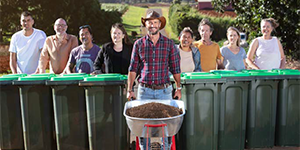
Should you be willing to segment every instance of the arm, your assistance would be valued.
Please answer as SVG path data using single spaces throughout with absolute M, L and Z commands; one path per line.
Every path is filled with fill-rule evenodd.
M 13 74 L 17 74 L 17 58 L 16 53 L 10 52 L 10 68 Z
M 132 87 L 135 79 L 136 77 L 136 72 L 129 72 L 128 75 L 128 80 L 127 95 L 127 99 L 130 100 L 132 99 L 130 98 L 135 99 L 136 99 L 136 98 L 133 91 L 132 92 Z
M 253 59 L 253 57 L 258 47 L 258 43 L 259 44 L 257 39 L 255 39 L 251 44 L 247 55 L 246 62 L 249 66 L 251 68 L 255 69 L 259 69 L 259 68 L 258 66 L 254 64 Z
M 223 58 L 221 54 L 219 46 L 217 44 L 217 57 L 216 61 L 217 65 L 217 69 L 224 69 L 225 68 L 223 64 Z
M 93 65 L 95 72 L 94 70 L 93 74 L 99 74 L 105 71 L 102 70 L 102 66 L 104 63 L 104 54 L 103 56 L 104 51 L 104 47 L 101 47 L 103 48 L 99 51 L 94 63 L 94 67 Z
M 48 51 L 47 44 L 46 44 L 48 40 L 48 38 L 47 38 L 44 46 L 42 50 L 40 55 L 39 64 L 37 69 L 35 73 L 45 73 L 46 66 L 49 61 L 49 55 Z
M 137 40 L 134 45 L 133 48 L 131 56 L 130 65 L 128 69 L 128 80 L 127 95 L 127 99 L 130 100 L 131 98 L 134 99 L 136 98 L 133 91 L 132 92 L 132 87 L 137 74 L 136 72 L 137 72 L 139 66 L 140 60 L 139 53 L 138 51 L 140 46 L 138 44 L 138 40 Z
M 71 63 L 68 63 L 65 68 L 63 72 L 63 74 L 68 74 L 72 73 L 73 67 L 74 69 L 75 64 Z
M 176 86 L 176 92 L 175 90 L 174 98 L 177 97 L 179 98 L 177 99 L 181 99 L 181 89 L 177 89 L 181 87 L 180 84 L 180 76 L 181 72 L 180 67 L 180 57 L 179 50 L 178 50 L 173 43 L 170 45 L 174 45 L 174 46 L 171 47 L 171 50 L 169 56 L 169 69 L 170 71 L 173 75 L 175 82 Z
M 218 70 L 221 69 L 225 69 L 224 64 L 223 65 L 224 58 L 222 57 L 219 59 L 217 59 L 217 64 Z
M 201 56 L 199 51 L 197 47 L 196 49 L 196 53 L 195 51 L 194 57 L 193 60 L 194 58 L 195 68 L 194 72 L 201 72 Z
M 182 94 L 181 93 L 181 89 L 176 89 L 180 87 L 181 87 L 180 82 L 180 73 L 176 74 L 173 74 L 174 80 L 175 80 L 176 88 L 174 96 L 175 97 L 173 98 L 178 97 L 178 99 L 181 99 Z
M 281 56 L 281 58 L 280 69 L 284 69 L 285 67 L 286 59 L 283 49 L 281 42 L 277 39 L 278 40 L 278 44 Z
M 72 73 L 72 71 L 76 63 L 75 56 L 73 56 L 73 52 L 75 51 L 71 51 L 71 53 L 70 53 L 68 62 L 63 72 L 63 74 L 68 74 Z

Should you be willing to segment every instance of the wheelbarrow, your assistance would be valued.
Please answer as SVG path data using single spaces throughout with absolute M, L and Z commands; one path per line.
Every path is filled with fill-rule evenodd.
M 175 142 L 174 137 L 178 132 L 182 124 L 185 113 L 185 111 L 184 102 L 179 100 L 132 100 L 134 101 L 129 101 L 125 103 L 123 115 L 125 116 L 127 124 L 131 132 L 135 135 L 139 137 L 149 138 L 154 137 L 172 137 L 172 150 L 175 149 Z M 182 109 L 183 113 L 177 116 L 165 118 L 141 118 L 133 117 L 126 115 L 126 110 L 130 108 L 149 103 L 151 103 L 152 102 L 160 103 L 176 107 Z M 139 149 L 138 144 L 138 139 L 137 142 L 137 149 Z

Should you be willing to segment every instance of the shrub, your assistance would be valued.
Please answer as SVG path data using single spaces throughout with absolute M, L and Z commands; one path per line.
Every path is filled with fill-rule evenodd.
M 200 14 L 197 10 L 193 8 L 188 5 L 178 5 L 174 4 L 170 6 L 169 13 L 169 21 L 172 29 L 175 34 L 179 35 L 180 31 L 185 27 L 190 27 L 193 31 L 196 38 L 196 40 L 200 39 L 200 36 L 198 32 L 198 25 L 200 21 L 204 18 L 208 18 L 213 25 L 215 30 L 214 29 L 213 33 L 211 37 L 213 41 L 218 41 L 227 37 L 226 36 L 227 28 L 233 25 L 235 20 L 229 17 L 218 18 Z

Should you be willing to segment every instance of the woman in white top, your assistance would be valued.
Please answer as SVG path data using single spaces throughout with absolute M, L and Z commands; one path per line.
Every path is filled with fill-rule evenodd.
M 246 61 L 249 66 L 254 69 L 264 69 L 269 70 L 277 68 L 281 68 L 281 69 L 285 68 L 285 57 L 282 46 L 281 42 L 274 36 L 273 38 L 271 35 L 272 31 L 277 27 L 278 27 L 278 24 L 275 19 L 271 18 L 266 18 L 268 19 L 263 19 L 261 22 L 261 31 L 263 35 L 262 36 L 255 39 L 253 41 L 250 46 L 250 48 L 248 52 Z M 253 57 L 255 53 L 255 60 L 253 63 Z
M 233 27 L 229 27 L 227 31 L 227 37 L 228 41 L 225 42 L 223 47 L 220 50 L 223 57 L 223 64 L 226 70 L 235 70 L 239 71 L 245 69 L 246 63 L 245 61 L 246 57 L 246 53 L 244 49 L 245 48 L 240 47 L 240 35 L 239 30 Z

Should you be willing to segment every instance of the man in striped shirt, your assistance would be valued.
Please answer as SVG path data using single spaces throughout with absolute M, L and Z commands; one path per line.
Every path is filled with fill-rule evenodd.
M 138 80 L 139 81 L 137 99 L 141 100 L 146 99 L 172 99 L 172 87 L 170 83 L 169 74 L 171 72 L 175 80 L 176 85 L 176 89 L 174 97 L 178 97 L 178 99 L 181 99 L 180 72 L 180 57 L 179 52 L 176 48 L 173 41 L 162 35 L 159 30 L 163 29 L 166 23 L 166 19 L 154 11 L 149 11 L 146 18 L 141 18 L 142 24 L 146 27 L 148 31 L 147 35 L 137 40 L 134 44 L 129 68 L 128 81 L 128 87 L 127 96 L 128 100 L 135 99 L 134 92 L 131 90 L 133 85 L 134 80 L 137 74 L 141 75 Z M 144 139 L 140 137 L 140 147 L 145 149 L 146 147 Z M 171 145 L 171 137 L 165 139 L 166 148 Z

